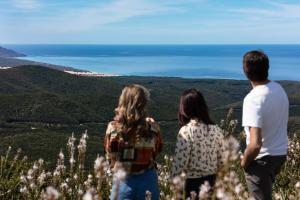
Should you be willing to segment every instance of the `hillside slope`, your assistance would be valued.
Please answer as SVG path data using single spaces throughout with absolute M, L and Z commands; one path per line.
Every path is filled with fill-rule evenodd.
M 47 122 L 60 121 L 61 123 L 97 122 L 110 120 L 113 115 L 113 111 L 117 103 L 118 96 L 125 85 L 134 83 L 141 84 L 150 89 L 151 93 L 151 101 L 150 110 L 152 115 L 161 120 L 171 120 L 176 118 L 176 112 L 178 100 L 181 93 L 184 89 L 193 87 L 198 89 L 203 92 L 212 111 L 219 110 L 232 106 L 239 109 L 241 106 L 241 101 L 250 89 L 250 85 L 247 81 L 227 80 L 184 79 L 178 78 L 138 77 L 115 77 L 101 78 L 81 77 L 72 75 L 59 71 L 38 66 L 25 66 L 18 68 L 13 68 L 0 71 L 0 119 L 3 121 L 32 121 Z M 298 110 L 296 106 L 300 104 L 300 82 L 284 81 L 280 83 L 286 88 L 291 104 L 294 105 L 294 109 Z M 40 116 L 42 112 L 44 117 Z
M 129 84 L 142 84 L 151 91 L 151 100 L 148 114 L 160 122 L 163 135 L 165 152 L 172 153 L 179 127 L 177 119 L 177 109 L 179 98 L 183 90 L 190 88 L 197 88 L 204 94 L 214 120 L 218 122 L 226 113 L 230 107 L 235 107 L 235 115 L 240 121 L 242 100 L 251 88 L 248 81 L 229 80 L 195 79 L 145 77 L 109 77 L 103 78 L 81 77 L 65 73 L 60 71 L 39 66 L 24 66 L 0 71 L 0 152 L 4 152 L 7 146 L 20 147 L 33 159 L 41 157 L 47 157 L 54 163 L 59 150 L 67 140 L 68 136 L 74 131 L 76 136 L 88 128 L 90 137 L 89 144 L 91 148 L 88 154 L 92 162 L 97 153 L 102 153 L 102 139 L 108 121 L 112 120 L 119 96 L 123 87 Z M 288 93 L 290 104 L 290 132 L 293 133 L 300 128 L 300 82 L 282 81 L 281 83 Z

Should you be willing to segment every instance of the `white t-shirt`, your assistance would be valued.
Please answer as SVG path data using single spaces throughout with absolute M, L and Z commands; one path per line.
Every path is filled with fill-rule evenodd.
M 289 105 L 288 98 L 284 90 L 281 85 L 275 82 L 270 81 L 268 84 L 262 85 L 257 86 L 245 97 L 243 107 L 243 116 L 242 125 L 245 129 L 246 134 L 247 138 L 247 146 L 250 141 L 250 136 L 249 127 L 256 127 L 262 129 L 262 146 L 259 154 L 256 158 L 260 158 L 266 155 L 287 155 L 288 140 L 287 131 L 287 127 L 289 111 Z

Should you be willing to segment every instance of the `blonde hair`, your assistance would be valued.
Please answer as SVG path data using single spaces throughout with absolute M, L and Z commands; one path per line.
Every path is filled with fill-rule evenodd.
M 118 107 L 114 110 L 116 114 L 114 118 L 118 125 L 118 129 L 125 134 L 129 132 L 135 128 L 137 133 L 142 132 L 146 129 L 146 108 L 148 104 L 150 95 L 148 90 L 144 87 L 140 85 L 135 84 L 127 86 L 123 89 L 119 99 Z

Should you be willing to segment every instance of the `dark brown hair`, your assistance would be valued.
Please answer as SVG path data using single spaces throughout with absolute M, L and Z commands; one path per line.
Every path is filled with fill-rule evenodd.
M 243 58 L 243 67 L 245 74 L 250 81 L 257 81 L 259 82 L 268 80 L 269 60 L 267 55 L 262 51 L 250 51 L 245 54 Z
M 207 105 L 203 96 L 198 90 L 194 89 L 189 89 L 184 91 L 180 99 L 178 114 L 179 121 L 181 125 L 182 126 L 186 125 L 191 119 L 197 119 L 208 125 L 209 124 L 214 124 L 209 115 Z

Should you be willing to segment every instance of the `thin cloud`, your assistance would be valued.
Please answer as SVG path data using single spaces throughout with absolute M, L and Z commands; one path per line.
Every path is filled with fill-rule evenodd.
M 266 0 L 257 0 L 264 4 L 252 4 L 253 7 L 237 4 L 219 5 L 207 0 L 126 0 L 94 1 L 77 1 L 75 6 L 72 1 L 45 1 L 39 0 L 40 9 L 32 9 L 36 6 L 29 6 L 24 11 L 13 7 L 11 3 L 16 0 L 5 1 L 0 1 L 0 30 L 2 30 L 0 41 L 10 41 L 22 43 L 26 42 L 30 43 L 83 43 L 87 42 L 110 43 L 147 43 L 147 41 L 158 43 L 182 41 L 201 43 L 232 42 L 245 43 L 249 42 L 264 43 L 288 43 L 299 42 L 300 3 L 282 3 Z
M 117 0 L 107 4 L 100 3 L 89 7 L 85 7 L 78 9 L 72 9 L 68 11 L 64 12 L 57 12 L 56 15 L 47 16 L 43 17 L 39 16 L 39 18 L 29 19 L 26 26 L 23 30 L 34 30 L 34 28 L 38 28 L 40 31 L 56 33 L 61 33 L 75 31 L 83 31 L 88 30 L 99 27 L 103 25 L 121 22 L 135 17 L 146 16 L 160 14 L 170 12 L 183 12 L 184 10 L 178 7 L 174 6 L 170 4 L 161 4 L 149 1 L 150 0 Z
M 281 19 L 288 18 L 288 19 L 295 18 L 300 18 L 300 4 L 294 4 L 280 3 L 268 1 L 271 7 L 269 8 L 247 8 L 233 9 L 228 11 L 239 14 L 245 16 L 253 17 L 270 18 L 276 19 L 277 18 L 283 20 Z
M 29 10 L 39 8 L 40 6 L 39 2 L 36 0 L 13 0 L 12 3 L 13 1 L 13 6 L 20 9 L 27 9 Z

